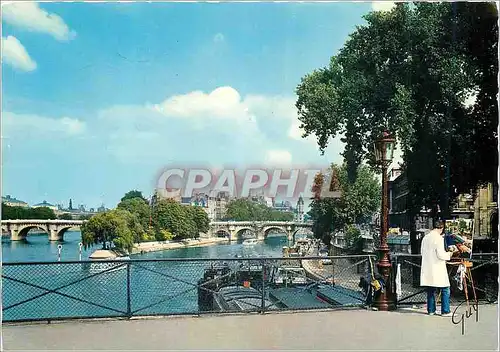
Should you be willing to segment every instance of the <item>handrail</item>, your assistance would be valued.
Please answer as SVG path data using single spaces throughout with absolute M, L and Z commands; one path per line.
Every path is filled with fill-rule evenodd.
M 22 262 L 3 262 L 2 266 L 13 266 L 36 265 L 48 265 L 53 264 L 64 265 L 71 264 L 94 263 L 133 263 L 156 262 L 220 262 L 263 261 L 275 260 L 279 261 L 286 260 L 310 260 L 333 259 L 351 259 L 372 257 L 376 257 L 376 255 L 368 254 L 362 255 L 334 256 L 283 257 L 249 257 L 237 258 L 233 257 L 227 258 L 168 258 L 146 259 L 128 259 L 118 260 L 114 259 L 106 260 L 93 260 L 71 261 L 44 261 Z

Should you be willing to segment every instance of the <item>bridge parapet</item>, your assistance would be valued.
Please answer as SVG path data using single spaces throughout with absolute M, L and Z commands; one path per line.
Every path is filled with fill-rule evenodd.
M 29 219 L 16 219 L 14 220 L 2 220 L 1 223 L 2 232 L 8 232 L 10 236 L 10 239 L 14 241 L 23 240 L 27 237 L 29 230 L 37 228 L 47 233 L 50 241 L 58 241 L 62 240 L 65 232 L 72 228 L 80 228 L 87 220 L 51 220 Z
M 299 229 L 307 229 L 312 230 L 312 222 L 279 221 L 215 221 L 210 223 L 209 237 L 217 237 L 221 232 L 231 240 L 234 240 L 238 238 L 240 233 L 245 230 L 248 230 L 255 233 L 258 239 L 263 239 L 268 235 L 269 231 L 275 229 L 287 234 L 288 240 L 292 240 Z

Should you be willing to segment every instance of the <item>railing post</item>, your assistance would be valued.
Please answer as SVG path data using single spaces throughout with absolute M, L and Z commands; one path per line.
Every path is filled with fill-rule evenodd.
M 131 309 L 131 293 L 130 280 L 131 276 L 130 269 L 130 263 L 127 263 L 127 317 L 130 318 L 131 318 L 132 314 Z
M 266 267 L 265 262 L 266 261 L 262 260 L 262 285 L 261 289 L 262 293 L 261 300 L 261 314 L 264 314 L 265 312 L 266 307 L 265 306 L 265 290 L 266 272 Z

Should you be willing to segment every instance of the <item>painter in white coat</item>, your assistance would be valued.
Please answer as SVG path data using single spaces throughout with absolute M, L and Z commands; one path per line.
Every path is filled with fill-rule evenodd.
M 444 248 L 444 237 L 442 236 L 443 228 L 435 228 L 422 238 L 421 248 L 422 262 L 421 269 L 420 284 L 421 286 L 442 288 L 451 286 L 450 285 L 446 264 L 451 258 L 452 254 L 451 252 L 446 252 Z

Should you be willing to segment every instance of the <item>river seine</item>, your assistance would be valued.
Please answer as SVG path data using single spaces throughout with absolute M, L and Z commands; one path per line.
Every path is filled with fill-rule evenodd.
M 12 241 L 7 237 L 2 237 L 2 262 L 21 262 L 58 261 L 58 245 L 62 243 L 61 255 L 61 261 L 78 261 L 80 256 L 79 249 L 79 244 L 81 240 L 81 234 L 78 230 L 74 232 L 67 232 L 64 237 L 64 242 L 61 243 L 48 241 L 47 234 L 30 234 L 26 242 L 20 241 Z M 283 246 L 287 245 L 287 240 L 285 235 L 281 236 L 276 235 L 268 237 L 264 242 L 258 243 L 252 246 L 243 246 L 240 242 L 228 244 L 222 244 L 200 247 L 194 247 L 162 251 L 133 255 L 132 258 L 137 259 L 188 258 L 231 258 L 238 254 L 246 256 L 262 255 L 272 257 L 281 256 Z M 93 251 L 100 248 L 99 245 L 86 250 L 82 249 L 82 260 L 87 260 Z
M 171 314 L 198 312 L 198 294 L 195 286 L 209 263 L 193 261 L 142 262 L 124 266 L 112 271 L 95 267 L 102 264 L 70 263 L 66 262 L 79 260 L 80 232 L 67 232 L 63 243 L 49 242 L 47 236 L 42 234 L 31 234 L 25 242 L 11 242 L 7 237 L 2 239 L 2 263 L 55 262 L 58 258 L 58 245 L 62 244 L 61 264 L 44 264 L 32 265 L 12 264 L 3 266 L 3 305 L 2 312 L 4 321 L 82 317 Z M 131 259 L 206 258 L 210 259 L 223 258 L 233 258 L 237 255 L 248 257 L 259 256 L 278 257 L 282 255 L 282 248 L 287 242 L 286 236 L 274 236 L 252 246 L 245 246 L 241 243 L 222 244 L 162 251 L 133 255 Z M 99 246 L 82 251 L 81 260 L 88 260 L 90 254 Z

